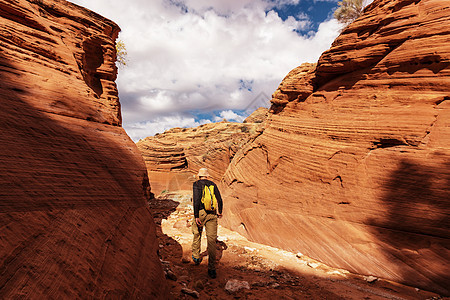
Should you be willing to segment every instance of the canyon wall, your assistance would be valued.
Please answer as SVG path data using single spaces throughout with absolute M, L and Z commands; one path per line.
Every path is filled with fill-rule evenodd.
M 225 195 L 224 224 L 255 241 L 302 253 L 333 266 L 361 274 L 373 275 L 449 295 L 450 265 L 450 2 L 443 0 L 375 0 L 355 22 L 348 26 L 316 63 L 303 65 L 289 73 L 273 96 L 271 112 L 260 135 L 236 154 L 222 181 L 222 190 Z
M 137 148 L 121 127 L 120 107 L 116 85 L 115 43 L 119 30 L 116 24 L 90 11 L 62 0 L 0 0 L 0 251 L 0 298 L 63 299 L 121 298 L 146 299 L 164 298 L 167 288 L 158 256 L 154 223 L 147 205 L 149 186 L 145 165 Z
M 262 124 L 267 114 L 267 109 L 259 108 L 242 123 L 224 122 L 206 124 L 193 128 L 174 128 L 160 134 L 140 140 L 137 145 L 142 154 L 146 164 L 153 192 L 157 195 L 166 191 L 192 190 L 192 185 L 200 168 L 207 167 L 213 181 L 219 183 L 236 152 L 250 139 L 257 136 L 262 131 Z

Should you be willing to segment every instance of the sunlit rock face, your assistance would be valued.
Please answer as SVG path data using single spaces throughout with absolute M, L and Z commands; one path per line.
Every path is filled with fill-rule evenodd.
M 35 299 L 96 299 L 100 298 L 149 299 L 163 297 L 167 290 L 161 266 L 157 254 L 155 226 L 147 205 L 149 186 L 145 165 L 136 147 L 121 127 L 120 107 L 115 83 L 116 75 L 114 42 L 120 30 L 116 24 L 92 12 L 62 0 L 0 0 L 0 228 L 0 299 L 24 298 Z
M 272 114 L 267 119 L 264 132 L 235 155 L 222 183 L 226 196 L 224 224 L 256 241 L 308 255 L 328 264 L 362 274 L 373 275 L 405 283 L 449 295 L 450 267 L 450 35 L 450 2 L 442 0 L 375 0 L 360 18 L 346 28 L 319 60 L 317 65 L 303 65 L 289 73 L 273 96 Z
M 212 180 L 219 182 L 235 154 L 249 139 L 253 139 L 261 133 L 263 124 L 267 114 L 267 109 L 261 108 L 256 111 L 242 123 L 224 122 L 207 124 L 194 128 L 174 128 L 160 134 L 140 140 L 137 145 L 142 154 L 146 164 L 152 188 L 152 192 L 156 195 L 166 191 L 191 190 L 193 182 L 198 179 L 196 175 L 200 168 L 208 168 Z

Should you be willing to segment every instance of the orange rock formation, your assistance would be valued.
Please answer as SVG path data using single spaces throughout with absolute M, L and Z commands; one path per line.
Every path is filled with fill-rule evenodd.
M 273 96 L 272 113 L 266 122 L 264 132 L 235 155 L 224 177 L 226 225 L 244 234 L 252 240 L 294 251 L 298 251 L 328 264 L 361 274 L 374 275 L 449 295 L 450 265 L 450 4 L 447 0 L 375 0 L 355 22 L 346 28 L 319 60 L 317 65 L 302 65 L 287 76 Z
M 145 165 L 136 147 L 121 127 L 120 109 L 115 82 L 116 74 L 114 45 L 119 29 L 114 23 L 92 12 L 62 0 L 0 0 L 0 121 L 1 125 L 0 142 L 0 298 L 62 299 L 115 298 L 158 298 L 165 294 L 167 289 L 158 257 L 154 223 L 146 203 L 149 187 Z
M 219 182 L 237 151 L 251 138 L 261 133 L 262 123 L 266 116 L 268 110 L 261 107 L 242 123 L 222 122 L 202 125 L 196 128 L 175 128 L 160 134 L 140 140 L 137 145 L 145 160 L 153 192 L 157 195 L 163 191 L 192 190 L 192 183 L 196 180 L 195 176 L 200 168 L 204 167 L 208 168 L 213 180 Z

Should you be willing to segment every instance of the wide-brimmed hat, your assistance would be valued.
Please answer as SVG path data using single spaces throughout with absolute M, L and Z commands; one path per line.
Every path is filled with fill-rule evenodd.
M 201 168 L 199 171 L 197 176 L 200 177 L 208 177 L 210 176 L 207 168 Z

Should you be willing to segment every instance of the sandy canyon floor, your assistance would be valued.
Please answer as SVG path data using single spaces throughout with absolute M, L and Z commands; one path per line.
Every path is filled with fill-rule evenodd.
M 193 216 L 191 194 L 188 190 L 174 193 L 167 193 L 150 202 L 150 206 L 157 225 L 157 233 L 159 241 L 159 255 L 163 265 L 170 288 L 169 299 L 343 299 L 445 299 L 433 293 L 374 277 L 352 274 L 345 270 L 329 267 L 299 253 L 294 253 L 251 242 L 237 233 L 220 226 L 219 222 L 217 249 L 218 256 L 217 279 L 210 279 L 207 274 L 206 239 L 205 232 L 202 237 L 202 253 L 205 257 L 200 265 L 194 265 L 191 258 L 191 250 L 192 234 L 190 226 Z

